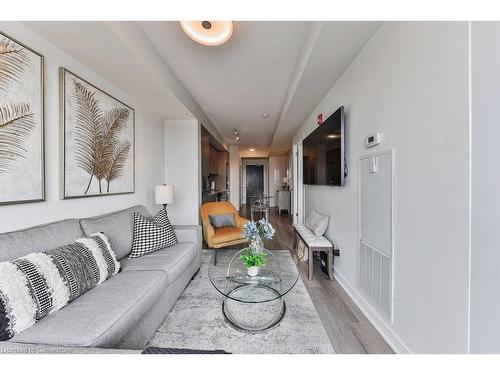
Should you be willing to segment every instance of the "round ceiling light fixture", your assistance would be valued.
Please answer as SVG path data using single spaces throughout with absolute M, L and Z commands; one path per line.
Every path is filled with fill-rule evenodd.
M 255 152 L 257 150 L 254 148 L 249 148 L 248 150 L 251 152 Z
M 182 29 L 191 39 L 200 44 L 207 46 L 218 46 L 223 44 L 229 40 L 233 32 L 233 21 L 178 21 Z

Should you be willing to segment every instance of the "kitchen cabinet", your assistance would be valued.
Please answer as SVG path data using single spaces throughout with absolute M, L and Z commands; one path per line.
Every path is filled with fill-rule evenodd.
M 201 155 L 202 177 L 206 179 L 209 175 L 209 171 L 210 145 L 210 135 L 208 131 L 202 126 L 201 129 Z
M 214 146 L 210 145 L 209 146 L 209 174 L 211 175 L 218 176 L 220 172 L 219 171 L 219 152 Z
M 285 210 L 289 213 L 290 213 L 291 190 L 279 190 L 276 192 L 278 213 L 281 214 L 281 212 Z

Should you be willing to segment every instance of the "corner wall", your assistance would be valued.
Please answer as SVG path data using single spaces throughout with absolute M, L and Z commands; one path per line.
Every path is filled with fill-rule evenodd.
M 316 126 L 315 120 L 319 112 L 327 117 L 343 104 L 346 114 L 346 141 L 349 175 L 345 187 L 305 186 L 305 212 L 315 209 L 330 216 L 330 224 L 326 235 L 341 251 L 341 256 L 335 258 L 335 276 L 394 348 L 400 352 L 429 353 L 465 353 L 468 349 L 469 202 L 468 55 L 468 26 L 466 22 L 387 22 L 382 25 L 307 119 L 294 138 L 294 144 L 300 143 Z M 393 322 L 388 322 L 369 306 L 358 288 L 358 243 L 359 239 L 358 166 L 360 156 L 393 148 L 395 152 L 395 206 Z M 364 149 L 364 137 L 373 132 L 383 132 L 384 143 L 372 149 Z
M 199 224 L 199 208 L 201 204 L 201 170 L 200 165 L 201 161 L 200 126 L 198 120 L 167 120 L 165 123 L 165 183 L 174 185 L 174 202 L 167 207 L 170 221 L 175 225 L 194 225 Z
M 138 204 L 145 204 L 151 211 L 160 208 L 154 205 L 154 186 L 163 182 L 164 173 L 163 142 L 163 119 L 157 115 L 146 111 L 137 105 L 136 100 L 114 86 L 82 64 L 56 47 L 20 22 L 0 22 L 0 30 L 44 55 L 45 63 L 45 161 L 46 202 L 0 206 L 0 232 L 10 231 L 66 218 L 91 216 L 125 208 Z M 131 194 L 62 200 L 59 187 L 62 176 L 60 165 L 61 151 L 60 147 L 59 96 L 59 75 L 58 70 L 60 66 L 65 67 L 134 108 L 136 117 L 135 140 L 136 144 L 135 167 L 135 193 Z
M 497 165 L 500 155 L 498 140 L 500 136 L 499 118 L 500 86 L 500 22 L 471 22 L 471 73 L 472 77 L 471 94 L 472 113 L 471 164 L 472 169 L 471 180 L 471 293 L 470 330 L 470 353 L 500 353 L 500 253 L 499 249 L 500 237 L 500 169 Z

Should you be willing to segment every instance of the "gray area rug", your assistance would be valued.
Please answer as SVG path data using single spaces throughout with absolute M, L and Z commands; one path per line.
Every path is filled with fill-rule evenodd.
M 233 353 L 247 354 L 272 353 L 277 354 L 300 353 L 306 354 L 335 353 L 313 304 L 300 277 L 295 287 L 286 295 L 287 312 L 282 321 L 276 326 L 262 332 L 250 333 L 238 331 L 232 327 L 225 321 L 221 307 L 223 297 L 213 286 L 208 277 L 208 265 L 213 251 L 203 249 L 201 270 L 191 282 L 178 300 L 165 320 L 155 334 L 148 346 L 172 348 L 208 350 L 223 350 Z M 296 266 L 287 250 L 279 251 L 280 256 L 289 257 L 288 267 Z

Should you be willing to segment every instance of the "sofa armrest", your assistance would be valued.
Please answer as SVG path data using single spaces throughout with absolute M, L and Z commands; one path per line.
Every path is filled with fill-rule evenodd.
M 177 238 L 179 242 L 185 242 L 196 243 L 197 248 L 201 250 L 202 244 L 202 235 L 201 226 L 197 225 L 174 225 L 173 227 Z

